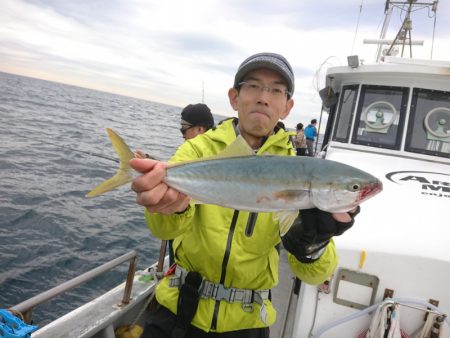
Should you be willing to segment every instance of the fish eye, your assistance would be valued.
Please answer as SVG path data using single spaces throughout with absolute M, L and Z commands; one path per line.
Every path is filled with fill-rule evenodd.
M 354 183 L 350 185 L 350 190 L 352 191 L 356 191 L 360 190 L 360 185 L 356 183 Z

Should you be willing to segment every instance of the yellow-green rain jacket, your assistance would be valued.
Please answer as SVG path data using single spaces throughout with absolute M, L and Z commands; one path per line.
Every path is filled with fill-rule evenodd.
M 224 274 L 224 286 L 237 288 L 257 290 L 272 289 L 278 282 L 278 265 L 279 255 L 275 247 L 280 241 L 279 229 L 272 213 L 258 213 L 253 232 L 246 233 L 250 212 L 236 211 L 237 217 L 233 217 L 235 210 L 214 205 L 191 205 L 184 213 L 169 215 L 145 212 L 148 225 L 153 235 L 162 239 L 174 239 L 173 245 L 176 263 L 188 271 L 196 271 L 211 282 L 220 283 L 222 274 Z M 241 302 L 229 303 L 222 300 L 215 316 L 214 311 L 216 299 L 200 299 L 196 314 L 191 324 L 205 331 L 223 332 L 244 329 L 265 327 L 274 323 L 276 319 L 276 311 L 269 300 L 264 301 L 267 317 L 261 314 L 259 305 L 255 303 L 253 312 L 244 312 Z M 177 162 L 212 156 L 219 153 L 237 138 L 233 125 L 233 119 L 225 121 L 216 128 L 185 142 L 177 151 L 170 161 Z M 303 281 L 310 284 L 320 284 L 330 276 L 336 267 L 337 259 L 334 243 L 331 242 L 319 260 L 309 264 L 298 262 L 292 254 L 288 256 L 289 263 L 294 273 Z M 295 155 L 288 133 L 281 129 L 266 140 L 257 154 Z M 157 287 L 156 298 L 160 304 L 176 313 L 178 297 L 178 288 L 169 286 L 168 281 L 170 277 L 165 277 Z M 236 187 L 236 194 L 239 194 L 239 187 Z

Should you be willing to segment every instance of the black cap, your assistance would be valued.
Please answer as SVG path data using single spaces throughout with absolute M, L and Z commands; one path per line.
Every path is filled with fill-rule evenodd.
M 207 105 L 202 103 L 197 104 L 189 104 L 182 110 L 181 115 L 181 119 L 186 122 L 194 126 L 203 126 L 211 129 L 214 125 L 214 120 L 210 109 Z
M 261 53 L 255 54 L 249 57 L 241 63 L 235 76 L 234 84 L 234 88 L 238 88 L 240 83 L 242 82 L 246 74 L 253 70 L 261 68 L 265 68 L 273 70 L 279 73 L 285 79 L 288 91 L 289 92 L 288 97 L 292 97 L 294 90 L 294 74 L 291 66 L 287 60 L 281 55 L 274 53 L 263 52 L 265 53 Z

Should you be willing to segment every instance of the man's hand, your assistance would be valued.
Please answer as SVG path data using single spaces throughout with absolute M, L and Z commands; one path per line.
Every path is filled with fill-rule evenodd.
M 350 228 L 354 222 L 353 216 L 359 212 L 359 207 L 348 213 L 328 213 L 315 208 L 311 209 L 301 210 L 299 216 L 286 234 L 282 239 L 284 247 L 300 261 L 306 263 L 311 263 L 318 259 L 332 237 L 340 235 Z
M 360 207 L 358 206 L 353 209 L 347 212 L 341 213 L 333 213 L 331 214 L 336 221 L 345 223 L 347 222 L 351 222 L 354 216 L 355 216 L 359 213 Z
M 189 204 L 190 198 L 187 196 L 169 187 L 163 181 L 166 174 L 167 163 L 148 159 L 130 159 L 130 166 L 143 175 L 133 180 L 131 187 L 137 194 L 136 203 L 145 207 L 146 207 L 149 212 L 154 212 L 164 214 L 172 214 L 178 212 L 182 212 L 186 210 Z

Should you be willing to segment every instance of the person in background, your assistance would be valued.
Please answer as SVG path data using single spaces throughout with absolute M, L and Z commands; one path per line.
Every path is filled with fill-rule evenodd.
M 306 138 L 306 143 L 308 152 L 308 156 L 314 156 L 314 149 L 313 151 L 315 138 L 317 135 L 317 128 L 316 130 L 317 121 L 316 119 L 312 119 L 310 124 L 305 128 L 304 134 Z
M 211 111 L 207 105 L 202 103 L 198 103 L 196 104 L 189 104 L 182 110 L 181 115 L 181 126 L 180 130 L 185 140 L 188 140 L 193 138 L 200 134 L 202 134 L 208 130 L 214 127 L 214 120 Z
M 214 127 L 214 119 L 210 109 L 206 104 L 200 103 L 195 104 L 190 104 L 183 108 L 181 113 L 180 130 L 184 139 L 188 140 L 193 138 L 200 134 L 202 134 L 208 130 Z M 135 157 L 141 159 L 145 158 L 149 158 L 153 159 L 150 155 L 141 150 L 135 150 Z
M 295 139 L 296 153 L 297 156 L 305 156 L 306 154 L 307 145 L 306 144 L 306 140 L 302 123 L 298 123 L 296 127 L 296 135 Z
M 315 208 L 300 211 L 295 222 L 281 238 L 278 218 L 275 212 L 252 213 L 213 205 L 195 203 L 187 196 L 166 185 L 164 179 L 168 163 L 145 159 L 132 159 L 129 164 L 142 175 L 132 181 L 132 188 L 137 194 L 136 203 L 145 207 L 145 218 L 153 235 L 162 239 L 174 239 L 174 247 L 176 267 L 166 274 L 156 288 L 157 309 L 150 314 L 144 329 L 143 338 L 199 338 L 206 337 L 229 338 L 269 338 L 269 325 L 275 323 L 276 311 L 272 305 L 270 289 L 278 283 L 278 264 L 279 255 L 277 248 L 281 241 L 288 252 L 288 262 L 295 275 L 306 283 L 316 285 L 323 283 L 334 271 L 337 265 L 337 256 L 332 236 L 341 234 L 352 226 L 358 209 L 348 213 L 328 213 Z M 237 112 L 238 117 L 222 121 L 216 128 L 183 143 L 169 162 L 174 163 L 205 158 L 219 154 L 241 135 L 258 157 L 267 154 L 284 156 L 295 156 L 295 152 L 288 132 L 277 126 L 278 121 L 286 118 L 293 107 L 294 76 L 291 65 L 283 56 L 273 53 L 259 53 L 249 57 L 241 63 L 235 75 L 233 87 L 229 89 L 228 96 L 231 107 Z

